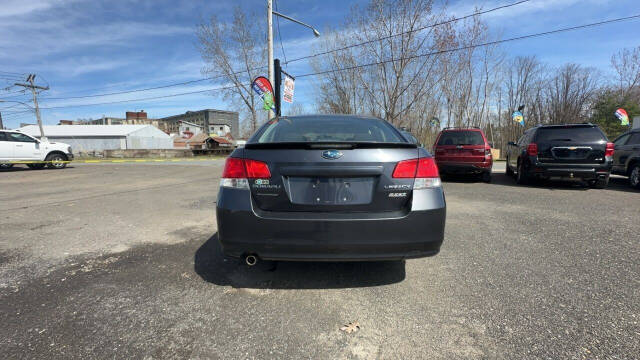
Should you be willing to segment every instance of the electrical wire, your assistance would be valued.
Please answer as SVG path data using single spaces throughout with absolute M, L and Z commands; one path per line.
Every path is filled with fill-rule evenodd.
M 357 47 L 387 39 L 420 31 L 455 22 L 480 15 L 511 7 L 525 3 L 531 0 L 522 0 L 516 2 L 496 7 L 486 10 L 480 11 L 457 18 L 453 18 L 445 21 L 428 25 L 418 28 L 370 40 L 354 44 L 349 45 L 339 48 L 324 51 L 313 54 L 292 59 L 288 61 L 289 63 L 303 60 L 340 51 L 343 51 L 352 48 Z
M 548 31 L 509 38 L 455 48 L 420 54 L 406 57 L 387 60 L 365 64 L 356 65 L 348 67 L 323 71 L 320 72 L 297 75 L 296 78 L 301 78 L 311 76 L 315 76 L 338 71 L 343 71 L 366 67 L 404 60 L 410 60 L 416 58 L 424 57 L 465 50 L 486 46 L 500 44 L 513 41 L 517 41 L 537 37 L 545 36 L 553 34 L 604 25 L 611 23 L 618 22 L 640 18 L 640 14 L 613 19 L 587 24 Z
M 398 58 L 341 68 L 299 75 L 295 78 L 300 78 L 320 75 L 333 72 L 337 72 L 350 70 L 377 65 L 404 60 L 408 60 L 428 56 L 438 55 L 486 46 L 527 39 L 536 37 L 547 36 L 553 34 L 581 29 L 640 18 L 640 14 L 635 15 L 575 26 L 548 31 L 525 35 L 482 43 L 455 48 L 420 54 L 402 58 Z M 40 109 L 55 109 L 75 107 L 103 105 L 168 98 L 212 91 L 230 89 L 236 87 L 235 85 L 217 88 L 196 91 L 172 94 L 161 96 L 97 103 L 44 107 Z
M 284 61 L 283 63 L 285 66 L 286 68 L 287 62 L 288 64 L 283 44 L 281 33 L 280 26 L 279 16 L 276 16 L 277 30 L 279 40 Z M 274 0 L 274 3 L 276 11 L 278 11 L 277 2 L 278 1 Z
M 443 22 L 433 24 L 420 28 L 411 30 L 364 42 L 353 44 L 340 48 L 325 51 L 302 57 L 289 60 L 286 59 L 279 26 L 279 18 L 276 19 L 277 28 L 284 59 L 283 65 L 290 63 L 339 51 L 363 45 L 393 37 L 434 27 L 466 19 L 472 17 L 514 6 L 531 1 L 532 0 L 521 0 L 516 2 L 481 11 L 476 12 L 458 18 L 454 18 Z M 140 92 L 191 84 L 220 78 L 226 75 L 220 75 L 218 76 L 191 80 L 183 82 L 175 83 L 159 86 L 137 89 L 97 94 L 66 97 L 47 97 L 42 99 L 51 100 L 58 100 L 77 99 L 99 97 Z M 234 75 L 247 72 L 249 70 L 243 70 L 232 73 Z M 262 66 L 249 71 L 261 70 L 267 66 Z M 275 3 L 277 12 L 277 3 L 273 2 Z

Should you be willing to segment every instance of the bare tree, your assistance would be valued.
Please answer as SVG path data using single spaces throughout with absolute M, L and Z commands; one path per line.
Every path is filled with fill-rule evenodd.
M 260 72 L 260 68 L 265 62 L 265 43 L 261 37 L 260 24 L 250 19 L 258 18 L 254 16 L 247 16 L 239 6 L 234 9 L 232 23 L 221 22 L 216 16 L 212 16 L 208 24 L 200 24 L 197 29 L 197 34 L 199 41 L 199 49 L 206 66 L 202 72 L 218 84 L 229 85 L 228 89 L 221 90 L 224 98 L 240 106 L 240 109 L 247 113 L 249 124 L 248 129 L 252 132 L 256 130 L 258 123 L 258 113 L 259 103 L 258 98 L 251 88 L 251 82 Z
M 576 64 L 566 64 L 557 70 L 555 74 L 550 80 L 548 85 L 546 110 L 549 123 L 553 124 L 570 123 L 575 123 L 587 120 L 592 98 L 598 89 L 598 79 L 593 69 L 582 67 Z
M 636 102 L 640 102 L 640 46 L 632 49 L 624 49 L 615 54 L 611 58 L 611 64 L 617 75 L 617 85 L 620 96 L 620 101 L 624 103 L 627 98 L 632 97 Z

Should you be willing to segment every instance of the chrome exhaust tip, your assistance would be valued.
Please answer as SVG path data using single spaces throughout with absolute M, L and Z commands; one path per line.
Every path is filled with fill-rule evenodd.
M 258 260 L 256 256 L 254 255 L 247 255 L 245 258 L 245 262 L 248 266 L 252 266 L 256 265 Z

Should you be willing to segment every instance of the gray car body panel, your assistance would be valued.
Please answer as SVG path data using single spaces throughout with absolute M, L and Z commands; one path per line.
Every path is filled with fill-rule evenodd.
M 269 165 L 272 177 L 266 181 L 249 179 L 249 189 L 220 188 L 217 203 L 218 234 L 224 253 L 229 256 L 238 257 L 253 254 L 268 260 L 317 260 L 321 261 L 346 260 L 390 260 L 428 256 L 437 254 L 443 241 L 446 213 L 444 193 L 441 187 L 413 190 L 414 179 L 391 178 L 391 174 L 399 161 L 432 156 L 424 149 L 419 147 L 405 148 L 385 148 L 341 149 L 342 156 L 335 159 L 322 158 L 323 149 L 236 149 L 230 156 L 263 161 Z M 341 188 L 333 189 L 355 197 L 362 196 L 362 191 L 372 191 L 369 203 L 364 204 L 355 199 L 341 203 L 342 199 L 320 199 L 316 205 L 307 192 L 319 191 L 311 181 L 307 187 L 298 177 L 325 179 L 341 178 L 347 182 L 356 178 L 369 178 L 365 187 L 353 192 Z M 296 176 L 295 186 L 290 187 L 289 179 Z M 295 204 L 289 191 L 298 191 L 293 198 Z M 352 187 L 358 186 L 354 180 Z

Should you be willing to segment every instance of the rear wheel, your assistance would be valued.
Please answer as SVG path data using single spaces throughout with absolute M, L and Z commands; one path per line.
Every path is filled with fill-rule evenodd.
M 629 183 L 631 187 L 638 189 L 640 189 L 640 163 L 637 163 L 632 166 L 629 173 Z
M 518 166 L 518 170 L 516 176 L 516 182 L 519 184 L 528 184 L 529 182 L 529 177 L 526 173 L 524 163 L 519 161 Z
M 599 179 L 590 181 L 589 184 L 590 187 L 598 189 L 603 189 L 607 187 L 609 180 L 609 175 L 608 175 L 603 179 Z
M 49 154 L 46 159 L 48 168 L 55 169 L 61 169 L 65 168 L 67 164 L 66 161 L 67 160 L 66 156 L 59 154 Z
M 37 170 L 42 169 L 46 166 L 45 165 L 44 163 L 34 163 L 32 164 L 27 164 L 27 165 L 30 169 Z
M 14 164 L 6 163 L 0 163 L 0 169 L 8 169 L 12 168 Z

